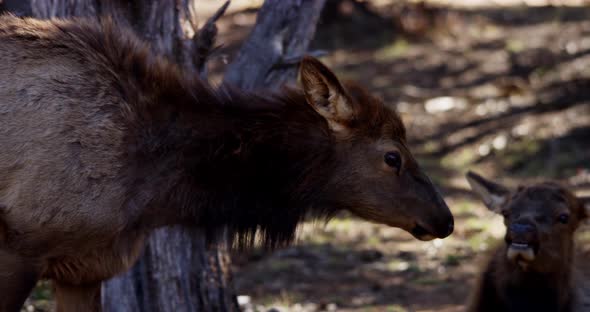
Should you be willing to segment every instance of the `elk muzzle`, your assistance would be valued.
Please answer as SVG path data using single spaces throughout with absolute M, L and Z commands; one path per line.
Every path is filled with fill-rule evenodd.
M 426 208 L 422 210 L 411 233 L 415 237 L 421 240 L 430 240 L 436 238 L 444 238 L 452 234 L 454 227 L 454 218 L 449 208 L 443 198 L 429 178 L 424 173 L 420 172 L 416 178 L 417 186 L 417 192 L 420 197 L 424 198 L 426 202 L 422 206 Z
M 520 264 L 522 262 L 530 262 L 534 261 L 539 248 L 538 232 L 535 225 L 529 222 L 524 221 L 520 221 L 511 224 L 508 228 L 506 236 L 506 243 L 508 244 L 507 253 L 507 258 Z

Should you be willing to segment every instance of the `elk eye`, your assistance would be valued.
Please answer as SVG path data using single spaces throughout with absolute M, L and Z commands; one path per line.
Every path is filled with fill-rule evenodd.
M 567 224 L 569 220 L 569 215 L 567 214 L 560 214 L 558 217 L 558 221 L 563 224 Z
M 393 152 L 387 152 L 384 157 L 384 160 L 386 164 L 390 167 L 395 169 L 399 172 L 401 168 L 402 164 L 402 159 L 400 153 L 396 151 L 391 151 Z

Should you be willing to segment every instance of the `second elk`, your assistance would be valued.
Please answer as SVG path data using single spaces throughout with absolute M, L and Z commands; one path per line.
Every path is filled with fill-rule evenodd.
M 490 210 L 503 216 L 506 229 L 505 242 L 496 248 L 481 275 L 468 309 L 469 312 L 537 311 L 553 311 L 557 312 L 576 311 L 590 311 L 590 304 L 587 298 L 590 288 L 583 282 L 590 281 L 589 266 L 584 266 L 589 254 L 583 252 L 574 242 L 574 235 L 579 226 L 590 214 L 590 198 L 578 197 L 561 185 L 551 182 L 546 182 L 520 187 L 516 190 L 511 190 L 504 186 L 486 179 L 470 171 L 466 176 L 473 190 Z

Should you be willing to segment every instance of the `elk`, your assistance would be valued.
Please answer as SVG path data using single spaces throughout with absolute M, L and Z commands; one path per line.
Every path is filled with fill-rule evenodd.
M 178 224 L 203 228 L 211 240 L 219 239 L 222 233 L 229 233 L 235 245 L 246 247 L 254 245 L 257 232 L 263 245 L 272 249 L 292 242 L 298 224 L 305 218 L 328 218 L 343 209 L 368 220 L 401 228 L 421 240 L 446 237 L 453 232 L 453 217 L 444 201 L 409 151 L 403 122 L 396 113 L 356 84 L 341 83 L 325 65 L 311 57 L 303 58 L 300 68 L 302 88 L 285 88 L 280 91 L 245 92 L 223 85 L 215 88 L 196 77 L 189 77 L 173 64 L 156 55 L 130 32 L 106 20 L 95 22 L 81 19 L 43 21 L 6 15 L 0 19 L 0 219 L 0 311 L 18 311 L 38 279 L 50 279 L 54 282 L 58 311 L 100 311 L 100 283 L 128 269 L 135 262 L 149 233 L 159 227 Z
M 583 267 L 588 255 L 576 249 L 574 242 L 574 234 L 581 222 L 588 218 L 590 211 L 590 197 L 577 197 L 564 187 L 554 182 L 545 182 L 521 187 L 512 191 L 500 184 L 487 180 L 474 172 L 468 172 L 467 179 L 473 190 L 491 211 L 503 215 L 506 228 L 505 242 L 494 250 L 491 258 L 484 269 L 472 298 L 468 311 L 473 312 L 552 311 L 556 312 L 579 311 L 588 311 L 590 303 L 586 295 L 590 290 L 583 282 L 589 277 L 590 267 Z

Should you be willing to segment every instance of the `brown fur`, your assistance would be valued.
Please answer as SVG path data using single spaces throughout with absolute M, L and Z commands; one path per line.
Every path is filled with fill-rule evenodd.
M 0 311 L 14 311 L 38 276 L 56 281 L 58 308 L 63 311 L 97 310 L 100 282 L 129 268 L 140 254 L 145 238 L 154 228 L 175 224 L 203 227 L 211 240 L 227 229 L 242 247 L 251 245 L 258 231 L 267 248 L 291 243 L 298 223 L 305 217 L 327 217 L 344 208 L 367 219 L 407 229 L 420 239 L 448 236 L 452 230 L 452 215 L 407 148 L 404 127 L 398 115 L 358 86 L 340 84 L 336 77 L 316 59 L 304 59 L 301 71 L 303 90 L 286 89 L 279 93 L 244 93 L 225 85 L 215 90 L 199 79 L 187 77 L 174 65 L 152 54 L 147 46 L 106 19 L 100 24 L 83 20 L 40 21 L 0 15 L 0 189 L 0 294 L 14 294 L 15 300 L 0 296 Z M 394 149 L 403 156 L 403 167 L 396 171 L 384 164 L 383 154 Z M 341 112 L 351 112 L 345 119 Z
M 519 187 L 516 191 L 512 192 L 500 185 L 486 180 L 470 172 L 468 176 L 472 185 L 491 209 L 503 215 L 507 227 L 506 242 L 494 249 L 492 256 L 483 271 L 467 311 L 477 312 L 530 311 L 586 311 L 588 307 L 584 293 L 590 291 L 584 281 L 585 275 L 582 279 L 576 278 L 590 273 L 590 267 L 585 266 L 584 254 L 574 247 L 574 234 L 580 223 L 587 218 L 586 199 L 578 198 L 568 190 L 556 183 L 548 182 Z M 535 260 L 529 261 L 519 257 L 512 259 L 507 256 L 511 242 L 526 242 L 534 248 Z M 535 228 L 525 235 L 516 231 L 515 224 L 530 224 Z M 496 196 L 497 203 L 486 199 L 489 195 Z M 567 214 L 568 220 L 565 224 L 558 219 Z

